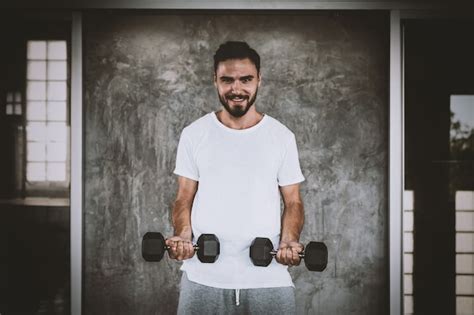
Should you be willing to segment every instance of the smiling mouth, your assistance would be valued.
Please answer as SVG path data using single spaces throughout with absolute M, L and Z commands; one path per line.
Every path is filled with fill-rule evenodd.
M 227 99 L 232 101 L 235 102 L 241 102 L 248 99 L 248 96 L 236 95 L 231 95 L 227 97 Z

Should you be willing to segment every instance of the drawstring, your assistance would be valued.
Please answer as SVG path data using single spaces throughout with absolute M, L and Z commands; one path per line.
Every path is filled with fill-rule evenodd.
M 240 304 L 240 299 L 239 301 L 240 295 L 239 297 L 240 293 L 240 289 L 235 289 L 236 302 L 236 306 L 239 306 Z

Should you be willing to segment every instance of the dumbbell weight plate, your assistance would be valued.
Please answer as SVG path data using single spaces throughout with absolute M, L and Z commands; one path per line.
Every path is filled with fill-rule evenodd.
M 198 249 L 197 254 L 199 260 L 204 263 L 214 263 L 218 259 L 220 252 L 220 244 L 218 239 L 216 235 L 212 234 L 201 234 L 197 242 Z
M 250 247 L 250 251 L 249 252 L 251 260 L 255 266 L 262 266 L 266 267 L 270 264 L 273 258 L 271 254 L 273 250 L 273 245 L 270 239 L 266 238 L 255 238 Z
M 165 240 L 162 234 L 158 232 L 148 232 L 143 236 L 142 243 L 142 254 L 143 258 L 147 261 L 159 261 L 163 258 L 165 251 Z
M 327 248 L 325 244 L 321 242 L 311 242 L 305 247 L 304 254 L 304 262 L 309 271 L 322 271 L 326 268 L 328 260 L 328 252 Z

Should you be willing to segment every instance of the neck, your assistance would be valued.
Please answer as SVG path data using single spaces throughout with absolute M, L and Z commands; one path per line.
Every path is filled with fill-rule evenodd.
M 261 113 L 257 112 L 254 106 L 243 116 L 241 117 L 235 117 L 231 115 L 225 110 L 221 110 L 216 113 L 217 118 L 221 123 L 230 128 L 239 130 L 251 128 L 257 124 L 262 120 L 264 115 Z

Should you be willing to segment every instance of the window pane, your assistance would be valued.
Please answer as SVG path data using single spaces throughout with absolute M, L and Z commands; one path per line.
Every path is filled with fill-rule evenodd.
M 47 128 L 47 136 L 48 142 L 63 142 L 65 143 L 67 139 L 67 128 L 66 123 L 55 122 L 53 123 L 48 123 Z
M 414 228 L 414 215 L 413 211 L 404 211 L 403 214 L 403 230 L 409 232 L 407 231 L 411 231 L 412 232 Z
M 458 210 L 469 210 L 474 211 L 474 191 L 456 191 L 455 198 L 455 209 Z
M 413 296 L 404 296 L 404 314 L 413 314 Z
M 474 255 L 470 254 L 457 254 L 456 257 L 456 273 L 461 273 L 474 274 Z
M 66 103 L 64 102 L 48 102 L 47 112 L 48 114 L 48 120 L 62 121 L 66 121 Z
M 456 276 L 456 294 L 474 294 L 474 277 L 472 276 Z
M 44 61 L 30 61 L 28 62 L 27 73 L 27 79 L 30 80 L 45 80 L 46 78 L 46 62 Z
M 29 141 L 44 142 L 46 139 L 46 124 L 41 122 L 32 122 L 27 124 L 27 140 Z
M 474 297 L 456 297 L 456 314 L 459 315 L 471 315 L 474 308 Z
M 46 100 L 46 82 L 39 82 L 31 81 L 26 85 L 28 85 L 27 90 L 27 100 Z
M 66 179 L 66 164 L 64 163 L 48 163 L 47 166 L 47 180 L 52 181 L 65 181 Z
M 404 294 L 412 294 L 413 292 L 413 279 L 412 275 L 404 275 Z
M 48 63 L 48 80 L 66 80 L 67 78 L 67 66 L 66 61 L 51 61 L 49 62 Z
M 66 143 L 48 143 L 47 146 L 47 161 L 50 162 L 65 162 L 66 160 L 66 156 L 67 152 Z
M 46 179 L 46 167 L 45 163 L 27 163 L 27 180 L 30 181 L 45 181 Z
M 403 272 L 406 273 L 413 273 L 413 254 L 404 254 L 404 261 Z
M 22 113 L 22 108 L 21 104 L 15 104 L 15 114 L 17 115 L 21 115 Z
M 44 162 L 46 159 L 46 147 L 44 143 L 32 142 L 28 142 L 27 145 L 27 161 L 30 162 L 30 161 L 37 162 Z
M 67 58 L 66 42 L 64 41 L 49 41 L 48 44 L 48 59 L 62 60 L 66 60 Z
M 46 59 L 46 42 L 44 41 L 28 41 L 27 49 L 27 53 L 28 59 L 39 59 L 43 60 Z
M 474 245 L 473 247 L 474 241 L 474 235 L 470 233 L 456 233 L 456 252 L 473 252 L 474 250 Z
M 50 100 L 65 101 L 67 96 L 67 89 L 66 82 L 48 82 L 48 100 Z
M 467 231 L 471 232 L 474 231 L 474 212 L 456 212 L 456 231 Z
M 15 102 L 17 102 L 21 103 L 22 99 L 21 94 L 20 92 L 16 92 L 15 95 Z
M 405 190 L 403 194 L 403 210 L 414 210 L 414 191 L 412 190 Z
M 6 114 L 8 115 L 12 115 L 13 113 L 13 104 L 7 104 L 6 107 Z
M 403 238 L 404 245 L 403 243 L 404 252 L 413 252 L 413 233 L 411 232 L 405 232 L 404 235 L 404 240 Z
M 450 104 L 450 109 L 453 114 L 452 121 L 456 121 L 460 123 L 461 130 L 465 127 L 465 130 L 470 131 L 474 128 L 474 95 L 451 95 Z M 460 131 L 460 130 L 451 130 L 451 136 L 455 138 L 460 135 L 455 131 Z
M 27 120 L 45 121 L 46 119 L 46 106 L 44 102 L 28 102 L 27 107 Z
M 7 102 L 13 102 L 13 94 L 12 92 L 8 92 L 7 95 Z

